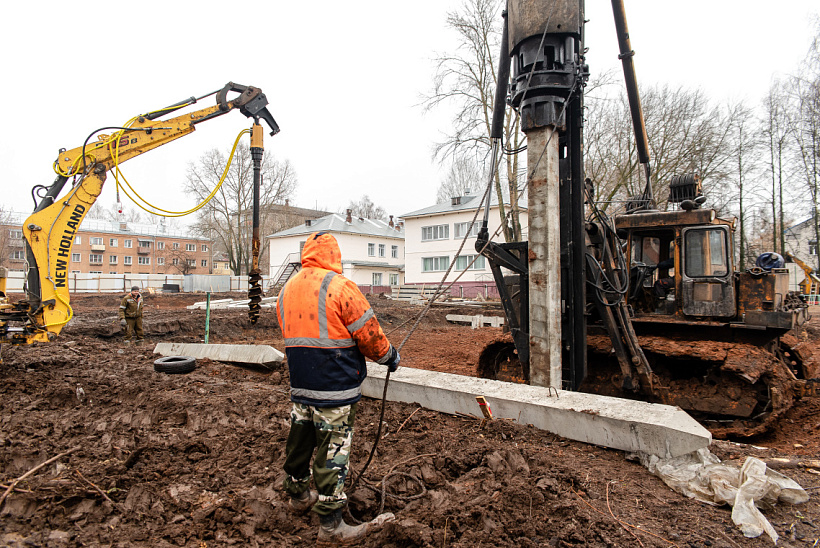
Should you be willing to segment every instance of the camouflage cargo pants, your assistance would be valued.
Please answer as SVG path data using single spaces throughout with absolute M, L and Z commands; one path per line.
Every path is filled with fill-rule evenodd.
M 348 471 L 349 458 L 353 432 L 356 404 L 337 407 L 319 408 L 294 402 L 291 414 L 291 427 L 286 446 L 286 459 L 283 467 L 286 474 L 283 484 L 286 491 L 291 495 L 298 495 L 309 488 L 310 478 L 310 460 L 315 447 L 316 453 L 313 462 L 313 476 L 320 500 L 313 506 L 313 511 L 320 515 L 326 515 L 344 506 L 346 502 L 344 484 Z

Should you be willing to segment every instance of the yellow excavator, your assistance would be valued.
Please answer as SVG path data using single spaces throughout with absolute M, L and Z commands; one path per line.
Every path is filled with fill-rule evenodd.
M 801 288 L 803 295 L 817 295 L 820 290 L 820 278 L 814 273 L 814 269 L 809 266 L 803 261 L 787 251 L 784 255 L 787 260 L 795 263 L 803 270 L 805 277 L 803 281 L 798 284 Z
M 258 267 L 259 243 L 259 191 L 264 132 L 259 120 L 264 120 L 274 136 L 280 129 L 267 107 L 268 100 L 260 88 L 229 83 L 218 90 L 200 97 L 191 97 L 167 107 L 137 116 L 123 126 L 102 128 L 90 134 L 82 146 L 69 150 L 61 149 L 54 165 L 57 177 L 50 186 L 37 185 L 31 193 L 40 199 L 32 215 L 27 218 L 23 227 L 27 256 L 27 274 L 24 286 L 25 298 L 12 304 L 5 295 L 5 276 L 0 273 L 0 341 L 20 345 L 53 340 L 72 317 L 67 279 L 72 246 L 83 219 L 99 196 L 109 171 L 117 173 L 119 164 L 193 132 L 197 125 L 235 110 L 252 119 L 251 138 L 251 151 L 254 167 L 254 209 L 253 260 L 249 290 L 251 324 L 258 318 L 261 298 L 261 274 Z M 164 120 L 160 118 L 216 94 L 216 105 Z M 99 135 L 96 142 L 88 143 L 95 134 L 112 130 L 110 135 Z M 64 195 L 60 196 L 69 179 L 72 185 Z M 229 99 L 228 94 L 239 94 Z

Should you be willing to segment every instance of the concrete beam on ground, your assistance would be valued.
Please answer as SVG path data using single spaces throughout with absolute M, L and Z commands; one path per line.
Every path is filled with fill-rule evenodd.
M 639 451 L 665 458 L 683 455 L 707 446 L 711 443 L 711 433 L 678 407 L 554 389 L 403 367 L 391 375 L 387 400 L 419 404 L 425 408 L 446 413 L 482 415 L 475 396 L 485 396 L 496 419 L 511 419 L 520 424 L 529 424 L 569 439 L 626 451 Z M 363 395 L 381 400 L 387 368 L 383 366 L 368 362 L 368 376 L 362 386 Z
M 197 358 L 206 358 L 216 361 L 244 364 L 260 365 L 267 367 L 283 361 L 284 354 L 269 345 L 243 345 L 209 344 L 163 343 L 157 343 L 153 353 L 165 356 L 187 356 Z

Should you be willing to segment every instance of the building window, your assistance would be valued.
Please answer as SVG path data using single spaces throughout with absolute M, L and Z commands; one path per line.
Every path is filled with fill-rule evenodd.
M 77 253 L 72 253 L 71 257 L 71 261 L 74 262 L 81 262 L 81 254 Z
M 118 247 L 118 239 L 116 238 L 110 238 L 109 241 L 109 246 L 112 247 Z
M 157 242 L 156 246 L 158 250 L 164 250 L 165 246 L 165 242 Z
M 89 274 L 102 274 L 102 271 L 89 271 Z
M 125 256 L 123 259 L 123 264 L 126 265 L 131 265 L 132 263 L 132 257 L 130 256 Z
M 10 230 L 9 231 L 9 237 L 13 239 L 20 239 L 24 236 L 22 230 L 12 229 Z
M 191 267 L 195 267 L 196 263 L 196 260 L 194 259 L 186 259 L 186 264 Z
M 146 250 L 150 249 L 151 245 L 151 241 L 147 240 L 138 240 L 138 245 L 141 250 Z
M 116 275 L 117 273 L 117 271 L 109 271 L 109 275 Z
M 76 236 L 74 240 L 74 244 L 81 244 L 82 242 L 82 237 L 80 236 Z
M 440 240 L 449 238 L 449 224 L 444 224 L 442 225 L 436 225 L 432 226 L 422 227 L 422 241 Z
M 179 262 L 177 258 L 173 258 L 172 261 L 172 265 L 176 266 L 177 264 L 178 266 L 178 262 Z
M 374 286 L 378 286 L 382 285 L 382 273 L 373 273 L 372 276 L 372 285 Z
M 208 260 L 201 260 L 201 266 L 206 269 Z
M 101 254 L 93 254 L 93 253 L 89 255 L 89 262 L 92 264 L 102 264 L 103 260 L 103 255 Z
M 129 249 L 132 248 L 132 240 L 130 239 L 125 239 L 124 242 L 124 247 Z
M 394 258 L 398 258 L 398 246 L 396 245 L 392 245 L 391 248 L 391 257 Z
M 459 239 L 463 239 L 468 232 L 468 229 L 471 223 L 469 222 L 464 222 L 462 223 L 454 223 L 454 238 Z M 478 222 L 472 224 L 472 229 L 469 230 L 469 237 L 477 237 L 480 227 Z
M 150 257 L 145 257 L 141 256 L 139 257 L 138 258 L 138 264 L 143 265 L 150 265 Z
M 172 245 L 172 248 L 175 250 L 179 249 L 179 244 L 178 242 L 174 242 Z
M 471 270 L 485 270 L 485 259 L 483 256 L 469 255 L 464 255 L 457 258 L 455 266 L 456 270 L 462 271 L 468 268 Z M 474 258 L 476 262 L 473 262 Z
M 118 261 L 118 257 L 115 255 L 109 255 L 109 264 L 112 265 L 116 265 Z
M 379 244 L 378 247 L 379 257 L 385 257 L 386 248 L 385 244 Z
M 165 260 L 164 257 L 158 257 L 157 260 L 157 264 L 159 265 L 163 265 L 165 264 Z
M 202 244 L 201 247 L 201 251 L 203 252 L 207 252 L 208 250 L 208 246 L 204 244 Z M 203 266 L 205 266 L 204 264 Z
M 373 243 L 368 243 L 368 256 L 372 257 L 375 256 L 375 244 Z
M 22 250 L 16 250 L 11 252 L 10 259 L 17 260 L 24 260 L 25 258 L 25 252 Z
M 186 244 L 186 251 L 193 252 L 197 251 L 196 250 L 196 244 Z
M 101 237 L 91 237 L 90 240 L 91 245 L 104 245 L 103 242 L 103 238 Z
M 391 286 L 395 286 L 399 285 L 399 275 L 397 274 L 391 274 L 393 273 L 389 274 L 389 282 Z
M 815 240 L 810 240 L 808 243 L 809 255 L 816 256 L 817 254 L 817 241 Z
M 439 257 L 431 257 L 423 258 L 422 272 L 427 272 L 444 271 L 448 268 L 449 264 L 449 256 L 441 256 Z

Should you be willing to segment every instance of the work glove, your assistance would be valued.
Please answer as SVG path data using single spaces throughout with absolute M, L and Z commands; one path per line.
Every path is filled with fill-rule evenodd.
M 388 371 L 391 373 L 395 372 L 399 367 L 400 359 L 400 355 L 397 349 L 392 348 L 394 355 L 384 364 L 388 366 Z
M 126 328 L 127 326 L 126 318 L 125 320 L 124 318 L 120 320 L 120 324 L 122 328 Z

